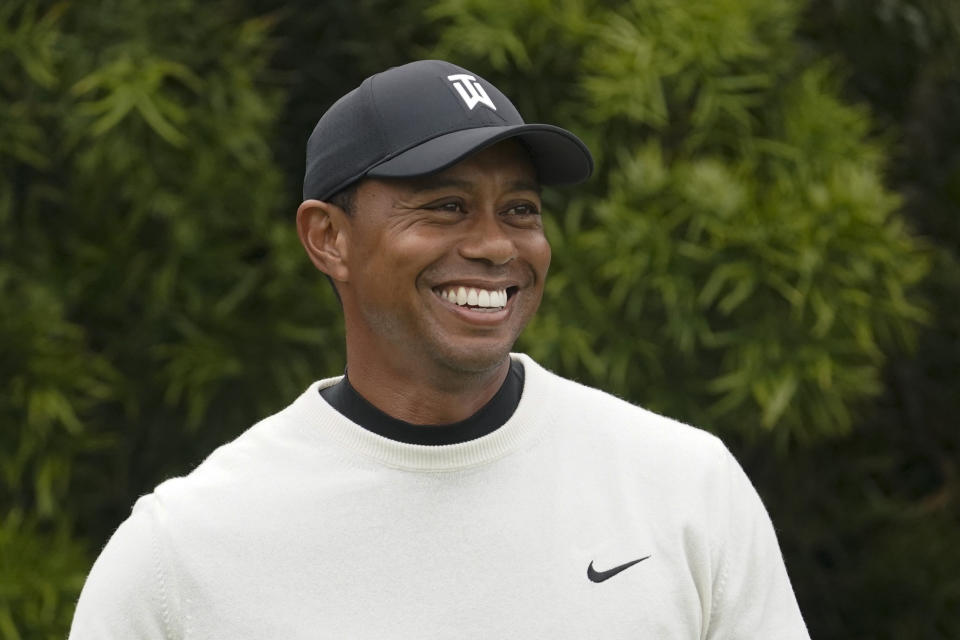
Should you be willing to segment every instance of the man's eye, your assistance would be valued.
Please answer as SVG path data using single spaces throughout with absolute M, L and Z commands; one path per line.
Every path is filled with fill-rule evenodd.
M 508 209 L 507 212 L 509 215 L 526 216 L 536 215 L 539 214 L 539 210 L 532 204 L 519 204 L 521 205 L 516 205 Z
M 439 211 L 455 213 L 459 213 L 463 211 L 462 203 L 456 202 L 446 202 L 444 203 L 440 203 L 428 206 L 427 208 L 432 210 Z

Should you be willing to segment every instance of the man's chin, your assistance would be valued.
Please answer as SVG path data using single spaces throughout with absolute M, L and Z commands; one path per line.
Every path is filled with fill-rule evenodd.
M 507 362 L 513 345 L 484 346 L 477 346 L 473 348 L 454 348 L 442 349 L 443 353 L 435 354 L 443 366 L 453 374 L 459 374 L 469 376 L 480 376 L 495 372 Z

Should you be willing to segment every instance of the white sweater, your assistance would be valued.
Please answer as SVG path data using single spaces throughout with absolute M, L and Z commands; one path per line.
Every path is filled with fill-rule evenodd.
M 552 374 L 524 355 L 514 355 L 526 368 L 523 396 L 512 418 L 498 430 L 470 442 L 444 446 L 412 445 L 385 439 L 347 420 L 324 401 L 317 389 L 338 382 L 337 377 L 312 384 L 294 403 L 218 449 L 190 475 L 166 481 L 140 500 L 106 546 L 91 571 L 79 601 L 70 636 L 71 640 L 196 639 L 606 638 L 791 640 L 808 638 L 768 515 L 740 466 L 715 437 Z M 600 574 L 639 558 L 647 558 L 598 583 L 588 579 L 588 565 Z

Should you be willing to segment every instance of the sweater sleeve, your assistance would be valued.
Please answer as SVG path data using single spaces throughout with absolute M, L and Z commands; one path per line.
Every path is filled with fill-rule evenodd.
M 772 523 L 758 494 L 741 467 L 729 452 L 725 450 L 722 466 L 724 476 L 717 487 L 721 494 L 717 503 L 725 512 L 718 514 L 718 572 L 713 587 L 713 601 L 707 638 L 711 640 L 732 640 L 762 638 L 776 638 L 780 640 L 809 640 L 809 635 L 793 592 Z
M 139 501 L 130 517 L 117 529 L 92 567 L 81 593 L 74 615 L 69 640 L 164 640 L 175 637 L 170 631 L 171 613 L 167 591 L 168 585 L 154 519 L 149 508 L 151 497 L 147 496 Z

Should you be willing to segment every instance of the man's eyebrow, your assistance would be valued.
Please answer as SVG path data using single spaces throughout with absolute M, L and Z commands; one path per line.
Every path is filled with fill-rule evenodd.
M 414 194 L 446 188 L 458 188 L 468 192 L 473 189 L 475 185 L 472 181 L 449 177 L 444 178 L 426 178 L 415 181 L 412 192 Z M 540 194 L 542 189 L 538 182 L 524 179 L 518 179 L 509 184 L 509 191 L 531 191 Z
M 541 192 L 541 186 L 539 182 L 526 180 L 517 180 L 510 184 L 512 191 L 533 191 L 539 195 Z

